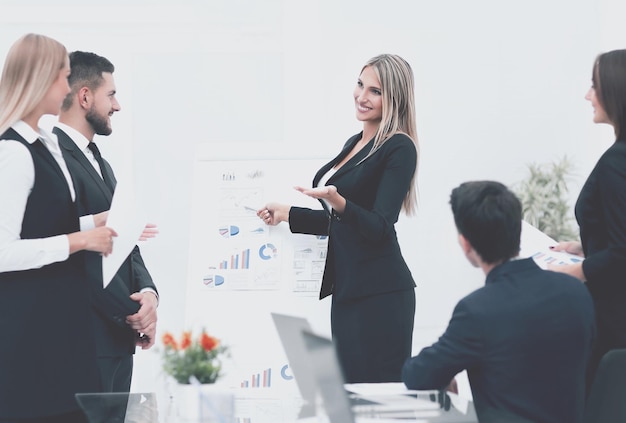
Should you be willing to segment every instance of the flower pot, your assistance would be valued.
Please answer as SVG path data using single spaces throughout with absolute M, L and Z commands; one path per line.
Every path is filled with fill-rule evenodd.
M 175 413 L 181 422 L 192 423 L 234 423 L 234 395 L 233 391 L 213 384 L 201 384 L 197 385 L 187 384 L 175 384 L 172 388 L 172 400 L 175 407 Z

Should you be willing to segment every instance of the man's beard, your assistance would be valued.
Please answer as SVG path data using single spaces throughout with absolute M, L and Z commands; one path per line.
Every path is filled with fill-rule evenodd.
M 95 134 L 100 135 L 109 136 L 112 132 L 112 128 L 108 124 L 108 116 L 104 117 L 101 116 L 96 113 L 93 107 L 87 112 L 85 117 L 87 121 L 91 126 L 95 133 Z

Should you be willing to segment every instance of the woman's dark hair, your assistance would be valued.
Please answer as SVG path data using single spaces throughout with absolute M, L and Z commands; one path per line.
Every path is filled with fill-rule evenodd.
M 594 88 L 598 99 L 614 128 L 617 139 L 626 140 L 626 49 L 620 49 L 601 54 L 597 57 L 593 67 L 592 78 Z

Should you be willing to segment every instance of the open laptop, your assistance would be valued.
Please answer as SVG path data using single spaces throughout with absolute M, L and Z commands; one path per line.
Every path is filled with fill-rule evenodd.
M 275 313 L 270 313 L 273 320 L 293 374 L 299 391 L 304 403 L 300 411 L 300 417 L 315 416 L 316 381 L 315 380 L 314 369 L 310 366 L 306 347 L 301 334 L 303 330 L 313 331 L 307 319 L 300 317 Z
M 386 394 L 382 397 L 376 397 L 372 395 L 352 393 L 345 389 L 342 369 L 335 355 L 334 345 L 330 339 L 323 342 L 325 346 L 330 347 L 331 357 L 320 358 L 320 363 L 316 366 L 315 357 L 311 356 L 311 348 L 307 346 L 303 337 L 303 332 L 313 333 L 308 320 L 302 317 L 275 313 L 271 313 L 275 325 L 299 390 L 304 402 L 299 414 L 300 418 L 316 415 L 316 402 L 318 387 L 318 380 L 319 372 L 329 371 L 334 375 L 335 389 L 341 392 L 341 398 L 346 401 L 348 408 L 358 413 L 367 413 L 373 410 L 401 411 L 402 407 L 389 404 L 392 397 Z M 435 410 L 439 407 L 429 401 L 428 407 Z M 396 398 L 403 400 L 401 396 L 397 394 Z M 324 350 L 328 354 L 328 348 Z
M 139 393 L 115 392 L 113 393 L 76 393 L 75 397 L 79 405 L 86 416 L 89 423 L 131 423 L 158 422 L 158 409 L 155 393 Z
M 453 408 L 444 408 L 442 403 L 447 395 L 441 391 L 414 391 L 406 390 L 404 394 L 388 395 L 381 390 L 380 403 L 374 403 L 367 405 L 356 405 L 352 404 L 347 393 L 334 345 L 331 339 L 313 333 L 303 329 L 302 336 L 308 355 L 322 402 L 330 423 L 359 423 L 374 422 L 379 423 L 404 421 L 440 423 L 477 423 L 475 416 L 467 416 L 463 415 Z M 381 384 L 383 388 L 393 384 Z

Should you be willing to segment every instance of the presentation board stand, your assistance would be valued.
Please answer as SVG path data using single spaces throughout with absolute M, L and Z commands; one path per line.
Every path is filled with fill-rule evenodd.
M 319 301 L 319 291 L 327 247 L 327 237 L 291 233 L 286 222 L 271 228 L 255 215 L 258 210 L 271 201 L 320 209 L 320 203 L 293 189 L 295 185 L 310 186 L 313 176 L 324 160 L 285 160 L 199 160 L 195 163 L 190 228 L 190 245 L 185 317 L 186 329 L 198 332 L 203 328 L 230 348 L 230 357 L 224 363 L 224 375 L 219 382 L 257 397 L 285 398 L 285 392 L 297 393 L 297 388 L 271 317 L 271 311 L 307 317 L 315 331 L 330 335 L 330 299 Z

